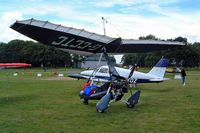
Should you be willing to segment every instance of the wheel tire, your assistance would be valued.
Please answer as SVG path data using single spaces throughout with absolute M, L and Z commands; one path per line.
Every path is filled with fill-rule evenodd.
M 127 104 L 128 109 L 129 108 L 133 108 L 134 106 L 135 105 L 128 103 L 130 104 Z
M 104 113 L 104 110 L 101 110 L 97 109 L 95 110 L 99 113 Z
M 88 105 L 88 99 L 82 99 L 82 103 Z

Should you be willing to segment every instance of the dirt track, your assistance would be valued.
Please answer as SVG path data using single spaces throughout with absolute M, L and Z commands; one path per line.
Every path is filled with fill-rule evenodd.
M 40 80 L 77 80 L 72 78 L 66 77 L 49 77 L 47 78 L 43 78 Z

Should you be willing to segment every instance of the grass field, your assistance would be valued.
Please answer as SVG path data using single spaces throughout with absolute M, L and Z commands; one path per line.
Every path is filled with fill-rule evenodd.
M 95 109 L 96 101 L 91 101 L 88 106 L 82 104 L 78 96 L 79 90 L 84 81 L 70 80 L 42 80 L 56 76 L 53 74 L 61 72 L 66 76 L 68 71 L 73 72 L 73 70 L 57 69 L 59 70 L 48 70 L 48 72 L 43 72 L 39 69 L 29 69 L 25 70 L 21 69 L 9 69 L 0 71 L 0 133 L 66 133 L 128 133 L 199 133 L 200 129 L 200 71 L 188 71 L 187 84 L 184 88 L 178 80 L 172 80 L 157 84 L 140 84 L 137 89 L 141 89 L 141 98 L 139 103 L 135 108 L 130 109 L 120 102 L 114 102 L 104 114 L 97 113 Z M 42 73 L 44 77 L 35 77 L 38 72 Z M 12 74 L 17 71 L 19 75 L 15 77 Z M 171 75 L 167 75 L 167 77 L 172 77 Z

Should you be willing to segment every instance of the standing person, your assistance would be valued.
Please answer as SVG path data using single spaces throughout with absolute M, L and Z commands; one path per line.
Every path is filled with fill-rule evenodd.
M 186 73 L 184 68 L 182 68 L 181 71 L 182 83 L 183 86 L 185 86 L 185 81 Z

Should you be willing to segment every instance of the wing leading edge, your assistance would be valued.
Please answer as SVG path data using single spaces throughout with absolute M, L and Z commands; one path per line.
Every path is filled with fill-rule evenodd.
M 149 52 L 159 50 L 169 49 L 170 48 L 184 45 L 183 43 L 177 42 L 160 41 L 148 40 L 138 40 L 128 39 L 114 38 L 86 31 L 83 29 L 78 29 L 70 27 L 66 27 L 61 25 L 54 24 L 47 21 L 42 21 L 33 19 L 29 19 L 27 20 L 17 21 L 10 26 L 11 28 L 24 35 L 33 39 L 46 45 L 53 46 L 62 49 L 62 50 L 78 52 L 81 55 L 85 55 L 102 52 L 102 48 L 104 47 L 106 48 L 106 52 L 111 53 L 126 53 L 145 52 Z

